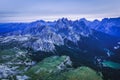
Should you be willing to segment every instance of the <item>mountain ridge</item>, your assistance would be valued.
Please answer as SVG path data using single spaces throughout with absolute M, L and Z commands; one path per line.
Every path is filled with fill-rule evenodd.
M 104 66 L 105 68 L 107 64 L 107 68 L 111 67 L 109 66 L 117 67 L 112 65 L 115 62 L 119 64 L 120 62 L 120 36 L 120 18 L 106 18 L 101 21 L 96 20 L 92 21 L 94 22 L 88 21 L 84 18 L 79 20 L 72 21 L 67 19 L 68 18 L 63 18 L 53 22 L 47 22 L 40 20 L 35 22 L 27 23 L 14 23 L 0 24 L 0 50 L 3 54 L 5 51 L 14 50 L 15 49 L 27 52 L 26 56 L 31 58 L 33 61 L 37 61 L 38 62 L 49 56 L 61 56 L 65 55 L 70 57 L 74 67 L 84 66 L 88 66 L 104 73 L 104 75 L 112 75 L 110 74 L 105 72 L 110 69 L 105 69 Z M 110 61 L 114 61 L 113 62 L 109 64 Z M 106 62 L 105 64 L 103 63 Z

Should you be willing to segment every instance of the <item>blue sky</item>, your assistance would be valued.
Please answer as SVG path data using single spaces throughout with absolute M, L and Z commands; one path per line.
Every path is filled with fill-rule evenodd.
M 88 19 L 89 20 L 97 19 L 101 19 L 105 17 L 119 17 L 120 15 L 120 4 L 119 6 L 120 0 L 0 0 L 0 22 L 27 22 L 37 20 L 43 19 L 44 20 L 49 20 L 49 21 L 58 19 L 59 18 L 66 17 L 73 20 L 83 18 L 83 17 Z

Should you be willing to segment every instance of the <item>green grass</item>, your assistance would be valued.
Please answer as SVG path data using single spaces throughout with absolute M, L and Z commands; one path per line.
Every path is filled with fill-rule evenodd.
M 95 73 L 97 72 L 91 69 L 92 68 L 84 67 L 80 67 L 74 70 L 71 70 L 67 72 L 63 73 L 63 74 L 66 79 L 67 80 L 102 80 L 101 76 L 99 75 L 97 74 L 99 73 Z
M 58 65 L 66 59 L 66 56 L 59 57 L 57 56 L 52 56 L 54 57 L 49 57 L 40 62 L 34 66 L 29 70 L 26 72 L 26 74 L 34 79 L 42 79 L 40 78 L 44 79 L 45 77 L 45 79 L 51 75 L 52 73 L 53 75 L 55 71 L 56 73 L 58 69 L 57 68 Z
M 59 57 L 57 56 L 52 56 L 54 57 L 50 57 L 45 59 L 34 66 L 28 70 L 25 74 L 29 76 L 30 78 L 31 76 L 31 80 L 102 80 L 102 76 L 100 76 L 97 72 L 90 68 L 86 67 L 80 67 L 76 69 L 72 68 L 73 69 L 69 69 L 66 71 L 67 70 L 63 71 L 57 72 L 57 65 L 58 65 L 65 60 L 66 56 Z

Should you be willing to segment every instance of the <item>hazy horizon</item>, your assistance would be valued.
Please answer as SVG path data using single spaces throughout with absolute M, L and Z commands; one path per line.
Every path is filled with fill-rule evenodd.
M 38 20 L 52 21 L 56 20 L 60 18 L 67 18 L 71 20 L 76 20 L 82 18 L 86 18 L 88 20 L 92 20 L 96 19 L 100 20 L 104 18 L 108 18 L 119 17 L 120 15 L 120 8 L 119 10 L 120 4 L 119 6 L 120 0 L 90 0 L 92 1 L 86 0 L 59 0 L 61 1 L 53 0 L 3 0 L 5 1 L 0 1 L 0 23 L 9 22 L 30 22 Z

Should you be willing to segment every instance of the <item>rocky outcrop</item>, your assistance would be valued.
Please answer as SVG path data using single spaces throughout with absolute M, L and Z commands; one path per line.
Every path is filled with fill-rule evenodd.
M 12 48 L 14 49 L 7 49 L 0 51 L 0 79 L 15 80 L 27 80 L 22 78 L 28 78 L 26 76 L 22 76 L 25 71 L 26 71 L 32 66 L 36 64 L 34 60 L 33 62 L 28 56 L 28 54 L 26 57 L 27 52 L 23 50 L 21 50 L 17 48 Z

